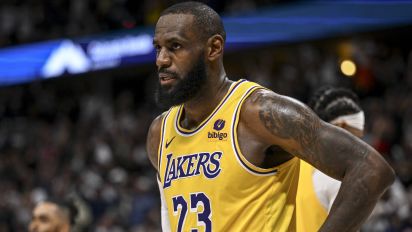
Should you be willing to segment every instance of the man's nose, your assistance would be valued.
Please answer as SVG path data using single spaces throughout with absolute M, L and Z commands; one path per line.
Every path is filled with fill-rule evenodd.
M 169 67 L 171 64 L 171 59 L 169 53 L 166 48 L 161 48 L 157 55 L 156 62 L 156 64 L 158 68 L 165 67 Z

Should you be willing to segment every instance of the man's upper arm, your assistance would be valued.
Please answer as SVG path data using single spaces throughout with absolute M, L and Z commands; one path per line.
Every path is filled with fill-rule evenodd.
M 247 100 L 246 109 L 242 110 L 243 115 L 249 122 L 252 121 L 250 129 L 264 142 L 269 145 L 276 145 L 281 147 L 286 151 L 308 162 L 320 170 L 333 177 L 338 179 L 342 179 L 347 168 L 352 164 L 366 157 L 373 149 L 363 142 L 345 131 L 321 120 L 313 111 L 303 104 L 298 101 L 291 98 L 279 95 L 267 90 L 258 90 Z
M 148 156 L 149 159 L 156 170 L 158 171 L 158 152 L 160 140 L 161 125 L 163 117 L 163 115 L 161 115 L 154 119 L 149 129 L 146 142 L 146 148 Z

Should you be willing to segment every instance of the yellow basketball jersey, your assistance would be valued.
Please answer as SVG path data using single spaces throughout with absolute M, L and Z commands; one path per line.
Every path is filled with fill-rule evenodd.
M 232 84 L 226 95 L 215 109 L 197 128 L 190 130 L 182 128 L 179 123 L 184 109 L 182 105 L 171 108 L 166 114 L 162 123 L 161 132 L 161 139 L 158 158 L 159 176 L 169 213 L 169 218 L 172 231 L 186 231 L 191 232 L 198 231 L 215 232 L 238 231 L 296 231 L 295 204 L 299 170 L 299 159 L 295 158 L 279 166 L 268 169 L 259 168 L 247 161 L 240 151 L 237 136 L 237 127 L 241 105 L 246 97 L 261 86 L 245 80 L 241 80 Z
M 301 160 L 299 177 L 299 181 L 297 197 L 296 206 L 297 232 L 314 232 L 318 231 L 326 219 L 328 214 L 326 209 L 322 206 L 317 197 L 315 191 L 313 181 L 313 174 L 315 170 L 313 166 L 302 160 Z

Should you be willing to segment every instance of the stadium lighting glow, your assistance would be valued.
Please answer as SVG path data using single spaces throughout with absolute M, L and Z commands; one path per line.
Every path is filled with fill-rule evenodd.
M 350 77 L 352 77 L 356 72 L 356 67 L 355 63 L 351 60 L 343 60 L 341 63 L 340 68 L 342 73 L 347 76 Z

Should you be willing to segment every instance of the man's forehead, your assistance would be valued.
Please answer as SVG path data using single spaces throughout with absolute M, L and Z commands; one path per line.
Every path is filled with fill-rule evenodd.
M 40 203 L 36 206 L 34 210 L 34 214 L 42 214 L 51 215 L 55 214 L 58 208 L 58 206 L 52 203 L 46 202 L 42 203 Z
M 191 28 L 194 18 L 194 16 L 190 14 L 166 14 L 168 15 L 161 16 L 158 21 L 156 25 L 155 34 L 157 35 L 162 34 L 166 34 L 175 33 L 180 35 L 185 34 L 187 34 L 185 32 L 190 28 Z

